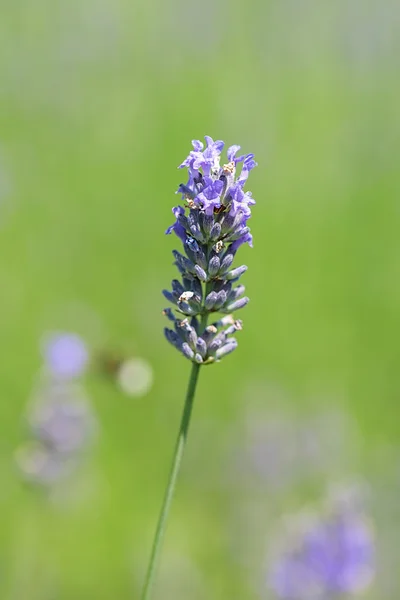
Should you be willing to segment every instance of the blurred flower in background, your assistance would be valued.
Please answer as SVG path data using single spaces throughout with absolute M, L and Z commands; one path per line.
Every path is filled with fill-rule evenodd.
M 81 337 L 74 333 L 67 333 L 54 333 L 45 336 L 42 345 L 42 352 L 46 367 L 54 377 L 65 378 L 74 378 L 82 375 L 88 362 L 88 351 L 85 343 Z
M 356 462 L 360 444 L 360 435 L 356 424 L 348 413 L 337 405 L 333 409 L 331 404 L 321 399 L 317 410 L 298 415 L 293 408 L 296 404 L 296 399 L 288 398 L 283 390 L 267 384 L 261 384 L 261 388 L 251 387 L 244 395 L 243 413 L 232 431 L 231 449 L 229 455 L 231 477 L 234 485 L 259 490 L 267 489 L 269 493 L 282 493 L 297 485 L 315 480 L 320 476 L 331 478 Z
M 245 391 L 241 416 L 233 427 L 227 457 L 228 463 L 229 516 L 228 535 L 233 561 L 248 572 L 249 581 L 258 581 L 262 565 L 261 558 L 265 550 L 265 538 L 270 539 L 274 530 L 285 512 L 293 510 L 293 504 L 308 502 L 320 496 L 320 490 L 349 474 L 359 472 L 362 440 L 357 423 L 347 411 L 321 395 L 315 410 L 308 409 L 299 414 L 295 408 L 303 399 L 291 396 L 282 388 L 267 382 L 253 385 Z M 302 598 L 325 598 L 318 595 L 320 588 L 312 595 L 316 586 L 315 579 L 310 579 L 303 562 L 299 559 L 289 543 L 291 551 L 283 549 L 273 571 L 277 582 L 282 581 L 283 591 L 289 586 L 286 579 L 299 591 L 301 580 L 303 596 L 290 596 L 288 591 L 287 600 L 298 600 Z M 342 519 L 342 515 L 358 514 L 360 492 L 354 492 L 352 484 L 344 486 L 351 498 L 346 505 L 346 511 L 339 512 L 337 526 L 350 527 L 350 521 Z M 332 492 L 332 506 L 342 506 L 344 493 L 342 485 L 339 492 Z M 297 537 L 293 543 L 297 549 L 298 543 Z
M 41 440 L 44 444 L 58 453 L 67 455 L 82 450 L 91 438 L 95 429 L 95 422 L 89 402 L 80 385 L 74 383 L 54 382 L 49 381 L 39 392 L 38 397 L 34 401 L 28 417 L 29 426 L 32 433 L 36 438 Z
M 70 382 L 58 382 L 50 381 L 41 384 L 32 402 L 27 417 L 29 435 L 35 441 L 30 441 L 20 447 L 16 453 L 16 460 L 25 478 L 33 483 L 45 485 L 52 484 L 70 475 L 82 460 L 85 452 L 90 446 L 97 430 L 97 421 L 92 407 L 81 386 Z
M 268 582 L 276 597 L 282 600 L 319 600 L 348 597 L 366 590 L 372 581 L 375 571 L 375 545 L 371 524 L 361 507 L 348 496 L 345 500 L 343 496 L 330 499 L 326 508 L 319 511 L 303 511 L 297 515 L 285 518 L 286 531 L 279 549 L 275 549 L 276 556 L 268 567 Z
M 70 474 L 74 467 L 74 463 L 66 457 L 59 455 L 39 441 L 30 441 L 21 445 L 17 450 L 15 454 L 15 458 L 18 466 L 24 478 L 28 482 L 45 486 L 50 486 L 63 479 Z
M 85 451 L 90 445 L 97 430 L 97 420 L 90 402 L 81 385 L 75 379 L 84 372 L 89 356 L 86 344 L 77 334 L 64 333 L 48 336 L 42 350 L 45 361 L 45 376 L 41 377 L 31 399 L 26 419 L 31 440 L 21 446 L 16 453 L 16 461 L 24 477 L 30 482 L 43 485 L 51 485 L 65 478 L 74 471 L 82 460 Z

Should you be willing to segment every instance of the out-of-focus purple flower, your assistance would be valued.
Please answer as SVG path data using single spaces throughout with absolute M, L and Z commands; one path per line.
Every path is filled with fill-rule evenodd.
M 87 364 L 89 356 L 87 348 L 85 343 L 79 335 L 72 333 L 54 333 L 45 338 L 43 345 L 43 354 L 47 368 L 55 377 L 66 378 L 74 378 L 80 376 L 83 372 Z
M 50 486 L 65 478 L 70 475 L 75 466 L 75 460 L 68 456 L 60 455 L 38 441 L 31 441 L 20 446 L 15 453 L 15 460 L 24 477 L 24 479 L 31 483 L 44 486 Z
M 35 402 L 29 416 L 29 423 L 34 436 L 56 452 L 64 454 L 81 451 L 92 438 L 95 428 L 95 420 L 90 404 L 78 386 L 71 384 L 56 384 L 50 384 L 49 389 L 40 397 Z
M 302 521 L 301 516 L 296 524 L 299 528 L 295 533 L 291 532 L 290 540 L 282 552 L 273 562 L 269 572 L 269 583 L 277 598 L 281 600 L 313 600 L 339 597 L 343 594 L 353 594 L 364 590 L 371 582 L 375 568 L 375 551 L 373 535 L 369 522 L 361 512 L 342 507 L 333 511 Z
M 244 440 L 244 446 L 241 456 L 243 463 L 241 470 L 245 469 L 246 474 L 255 480 L 267 485 L 271 488 L 284 488 L 291 481 L 300 466 L 298 462 L 299 454 L 299 449 L 295 447 L 294 424 L 284 417 L 270 414 L 264 420 L 261 415 L 255 414 L 248 419 Z
M 370 574 L 373 568 L 374 560 L 374 547 L 371 532 L 365 520 L 354 514 L 340 514 L 319 523 L 306 534 L 304 540 L 304 549 L 310 570 L 315 576 L 317 580 L 323 582 L 328 589 L 335 593 L 353 593 L 364 587 L 366 580 L 366 575 Z
M 269 576 L 270 581 L 270 585 L 278 598 L 286 600 L 313 600 L 320 597 L 321 590 L 319 585 L 302 559 L 302 557 L 295 554 L 288 556 L 284 556 L 274 563 Z
M 43 485 L 51 485 L 71 474 L 80 462 L 85 451 L 92 441 L 97 430 L 97 422 L 91 405 L 81 389 L 77 384 L 65 379 L 58 379 L 43 382 L 39 387 L 34 397 L 27 417 L 31 440 L 17 451 L 16 460 L 25 478 L 29 481 Z
M 243 396 L 244 412 L 240 420 L 240 435 L 236 434 L 232 441 L 232 465 L 235 475 L 233 481 L 249 490 L 262 490 L 267 488 L 269 493 L 281 493 L 302 483 L 314 481 L 322 476 L 327 477 L 334 476 L 345 467 L 352 466 L 357 458 L 359 435 L 357 426 L 346 412 L 328 410 L 300 417 L 283 409 L 287 399 L 279 392 L 267 386 L 260 389 L 250 386 Z M 266 396 L 278 407 L 274 394 L 278 394 L 279 403 L 282 409 L 266 410 L 264 406 Z M 262 409 L 257 403 L 262 402 Z

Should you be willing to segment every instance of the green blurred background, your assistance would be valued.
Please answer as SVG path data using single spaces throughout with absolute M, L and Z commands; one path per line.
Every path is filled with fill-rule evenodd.
M 257 201 L 251 223 L 255 248 L 241 250 L 239 259 L 250 266 L 244 280 L 251 304 L 244 310 L 238 350 L 220 364 L 203 370 L 185 462 L 169 525 L 154 599 L 254 599 L 260 596 L 270 533 L 282 514 L 321 497 L 331 480 L 358 477 L 369 482 L 381 560 L 371 598 L 399 598 L 400 579 L 398 575 L 400 520 L 395 504 L 400 488 L 399 417 L 400 249 L 399 245 L 400 9 L 397 0 L 274 0 L 134 3 L 126 0 L 17 1 L 0 3 L 0 332 L 3 351 L 0 363 L 0 598 L 6 600 L 137 599 L 163 492 L 190 366 L 164 341 L 161 291 L 175 275 L 171 252 L 179 241 L 164 235 L 183 175 L 176 167 L 190 151 L 190 140 L 207 134 L 255 153 L 259 165 L 247 184 Z M 22 485 L 12 457 L 23 436 L 23 417 L 40 364 L 39 342 L 43 332 L 53 329 L 73 330 L 83 335 L 93 350 L 119 346 L 147 359 L 154 369 L 154 386 L 144 398 L 127 398 L 93 371 L 84 380 L 100 422 L 100 433 L 89 463 L 54 501 Z M 329 437 L 329 460 L 308 476 L 279 487 L 246 482 L 232 472 L 232 459 L 244 445 L 244 424 L 254 411 L 261 411 L 267 424 L 271 411 L 295 428 L 311 419 L 321 439 L 316 454 L 328 452 L 324 441 Z M 281 434 L 272 452 L 274 460 L 294 440 Z M 260 597 L 272 598 L 265 586 Z

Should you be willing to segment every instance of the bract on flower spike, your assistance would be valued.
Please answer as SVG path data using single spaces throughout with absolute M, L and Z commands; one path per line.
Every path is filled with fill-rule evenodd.
M 235 156 L 241 147 L 234 145 L 227 149 L 227 164 L 219 165 L 224 143 L 205 136 L 206 148 L 200 140 L 192 140 L 193 149 L 178 168 L 188 168 L 188 182 L 180 185 L 177 193 L 182 194 L 183 206 L 173 207 L 172 212 L 177 220 L 166 230 L 167 235 L 174 232 L 181 241 L 185 255 L 174 250 L 175 263 L 183 281 L 172 281 L 172 291 L 163 290 L 165 298 L 173 304 L 176 315 L 169 308 L 163 312 L 174 325 L 174 330 L 165 328 L 166 339 L 188 359 L 199 364 L 209 364 L 219 360 L 237 347 L 236 338 L 228 337 L 232 332 L 232 326 L 224 330 L 225 324 L 221 320 L 214 324 L 216 331 L 212 337 L 206 329 L 208 318 L 214 312 L 229 314 L 247 305 L 249 299 L 243 295 L 245 290 L 243 285 L 233 286 L 247 269 L 245 264 L 231 269 L 236 252 L 242 244 L 247 243 L 252 247 L 252 236 L 247 224 L 251 214 L 251 206 L 256 204 L 250 192 L 243 190 L 250 172 L 257 165 L 252 154 Z M 191 316 L 190 331 L 181 325 Z M 196 331 L 196 342 L 191 342 L 192 331 Z

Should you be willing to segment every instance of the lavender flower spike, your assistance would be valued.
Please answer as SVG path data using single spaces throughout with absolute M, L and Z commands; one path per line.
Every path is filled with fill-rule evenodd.
M 173 329 L 164 328 L 165 338 L 192 363 L 188 386 L 169 477 L 155 534 L 143 588 L 140 600 L 149 600 L 157 562 L 187 438 L 200 367 L 218 361 L 235 350 L 238 341 L 231 335 L 242 328 L 242 322 L 233 318 L 232 312 L 247 305 L 248 298 L 243 296 L 245 286 L 235 284 L 248 267 L 243 265 L 232 269 L 233 260 L 240 246 L 245 243 L 252 245 L 252 238 L 247 222 L 251 215 L 250 207 L 255 203 L 250 193 L 242 191 L 250 171 L 256 165 L 252 154 L 235 157 L 240 146 L 231 146 L 227 152 L 228 163 L 220 165 L 220 155 L 225 143 L 205 135 L 206 147 L 198 140 L 192 140 L 193 149 L 179 167 L 188 169 L 188 182 L 179 186 L 178 190 L 186 204 L 172 208 L 176 221 L 167 229 L 166 234 L 174 232 L 181 242 L 184 254 L 174 250 L 173 254 L 180 278 L 172 280 L 171 291 L 163 290 L 164 297 L 174 306 L 163 311 Z M 225 315 L 208 325 L 208 318 L 213 312 Z M 236 165 L 243 162 L 239 177 L 236 177 Z
M 351 507 L 337 506 L 335 510 L 302 519 L 300 515 L 292 525 L 285 548 L 273 562 L 269 575 L 270 586 L 279 600 L 319 600 L 327 598 L 341 598 L 361 592 L 369 586 L 374 575 L 375 567 L 375 550 L 372 530 L 368 519 L 362 512 Z
M 174 232 L 182 243 L 186 256 L 174 251 L 175 262 L 183 282 L 174 280 L 171 291 L 164 290 L 164 296 L 173 304 L 176 315 L 169 308 L 164 312 L 174 324 L 174 329 L 165 329 L 166 339 L 188 359 L 199 364 L 209 364 L 218 360 L 235 349 L 237 345 L 236 339 L 228 335 L 241 327 L 235 327 L 233 316 L 228 323 L 222 319 L 207 327 L 208 316 L 217 312 L 229 315 L 247 304 L 248 298 L 243 296 L 245 286 L 232 287 L 247 269 L 246 265 L 230 268 L 237 251 L 242 244 L 247 243 L 252 247 L 252 238 L 247 222 L 251 215 L 251 207 L 255 202 L 250 192 L 243 190 L 250 172 L 257 164 L 252 153 L 235 157 L 240 148 L 237 144 L 227 149 L 227 163 L 220 166 L 220 159 L 224 144 L 221 140 L 215 141 L 209 136 L 205 136 L 206 148 L 198 139 L 192 142 L 194 148 L 179 168 L 188 168 L 188 182 L 179 186 L 178 190 L 186 204 L 172 208 L 177 221 L 166 230 L 168 234 Z M 241 164 L 240 173 L 236 173 L 238 164 Z

